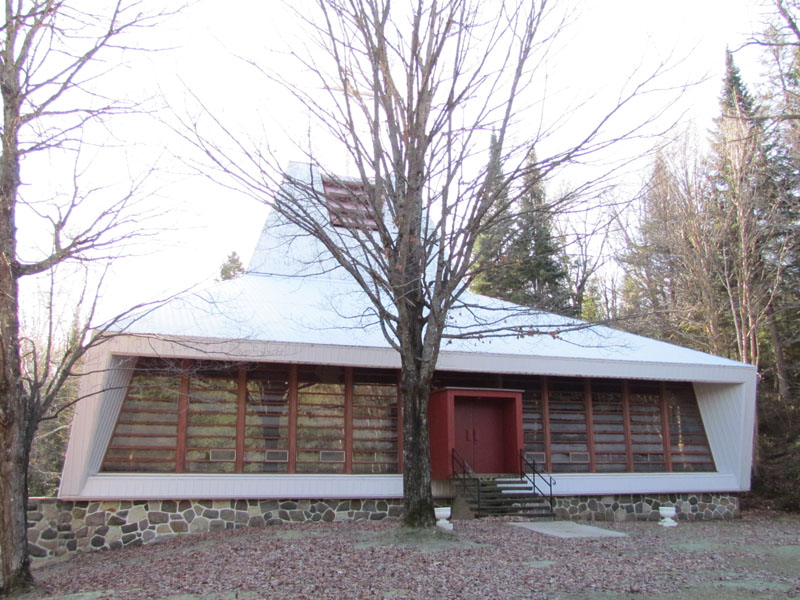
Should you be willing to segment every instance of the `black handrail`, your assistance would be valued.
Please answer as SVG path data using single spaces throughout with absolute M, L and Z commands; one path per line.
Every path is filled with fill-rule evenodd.
M 554 516 L 553 503 L 553 494 L 552 489 L 555 484 L 555 480 L 548 474 L 546 478 L 537 468 L 535 460 L 527 458 L 524 449 L 520 451 L 520 472 L 521 476 L 527 479 L 531 485 L 533 492 L 547 499 L 550 506 L 550 511 Z M 542 482 L 543 486 L 547 486 L 547 493 L 537 485 L 537 478 Z
M 463 490 L 467 494 L 472 498 L 476 506 L 477 513 L 480 514 L 481 510 L 481 482 L 467 461 L 453 447 L 452 452 L 452 462 L 453 478 L 460 482 Z M 475 487 L 474 492 L 471 488 L 471 483 L 474 483 Z

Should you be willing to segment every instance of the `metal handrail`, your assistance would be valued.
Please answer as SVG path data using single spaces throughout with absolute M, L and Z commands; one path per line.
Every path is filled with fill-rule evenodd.
M 533 492 L 547 499 L 550 506 L 551 513 L 553 513 L 553 494 L 552 489 L 555 484 L 553 477 L 549 475 L 546 477 L 537 469 L 535 460 L 530 460 L 526 457 L 524 449 L 520 451 L 520 472 L 521 476 L 527 479 L 531 485 Z M 547 493 L 537 485 L 537 478 L 542 482 L 543 486 L 547 486 Z M 526 468 L 525 467 L 530 467 L 530 474 Z
M 464 492 L 471 496 L 476 505 L 478 514 L 481 510 L 481 484 L 480 479 L 473 470 L 468 463 L 458 452 L 454 447 L 451 455 L 452 463 L 453 477 L 460 482 Z M 473 481 L 475 485 L 475 489 L 473 494 L 470 484 Z

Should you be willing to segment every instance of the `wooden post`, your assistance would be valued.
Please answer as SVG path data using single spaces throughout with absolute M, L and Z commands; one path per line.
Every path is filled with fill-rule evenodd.
M 239 473 L 243 472 L 244 468 L 245 438 L 246 413 L 247 393 L 247 371 L 245 365 L 240 365 L 238 369 L 237 404 L 236 445 L 235 472 Z
M 666 398 L 666 387 L 665 382 L 661 381 L 659 385 L 660 404 L 661 408 L 662 432 L 662 436 L 664 449 L 665 463 L 665 471 L 672 472 L 671 440 L 669 416 L 669 411 Z
M 541 386 L 542 408 L 543 425 L 544 431 L 545 453 L 546 471 L 551 474 L 552 471 L 551 433 L 550 427 L 549 402 L 549 384 L 547 376 L 542 376 Z
M 631 417 L 630 406 L 630 397 L 629 384 L 628 380 L 623 380 L 622 385 L 623 411 L 623 417 L 624 431 L 626 450 L 626 470 L 633 473 L 634 469 L 632 441 Z
M 401 373 L 398 369 L 397 374 L 397 420 L 396 424 L 397 434 L 397 473 L 403 473 L 403 401 L 400 383 Z
M 596 472 L 596 463 L 593 426 L 593 410 L 592 397 L 591 378 L 584 378 L 584 393 L 586 421 L 587 443 L 589 458 L 589 472 Z
M 344 367 L 345 400 L 344 413 L 345 435 L 344 446 L 345 454 L 344 473 L 352 473 L 352 458 L 353 436 L 353 367 Z
M 298 406 L 298 368 L 296 364 L 292 364 L 289 368 L 289 413 L 288 448 L 288 458 L 287 473 L 295 473 L 296 469 L 297 426 Z
M 188 359 L 181 362 L 181 376 L 179 392 L 178 405 L 177 439 L 176 446 L 176 473 L 182 473 L 186 472 L 186 460 L 189 402 L 189 389 L 190 385 L 189 374 L 189 370 L 191 363 Z

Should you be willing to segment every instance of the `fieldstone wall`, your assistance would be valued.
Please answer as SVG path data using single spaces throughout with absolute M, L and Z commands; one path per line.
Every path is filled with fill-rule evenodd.
M 35 559 L 42 559 L 74 551 L 101 549 L 112 549 L 147 543 L 161 537 L 187 533 L 200 533 L 217 530 L 306 521 L 346 521 L 396 519 L 403 513 L 402 499 L 378 500 L 194 500 L 71 502 L 48 498 L 35 498 L 28 501 L 28 536 L 30 556 Z
M 32 498 L 28 506 L 28 531 L 29 551 L 32 559 L 42 559 L 75 551 L 118 548 L 148 543 L 165 536 L 304 521 L 321 522 L 394 519 L 403 515 L 402 499 L 379 500 L 184 500 L 71 502 L 48 498 Z M 556 518 L 566 520 L 612 521 L 659 520 L 659 506 L 675 506 L 678 520 L 732 519 L 740 516 L 739 499 L 734 495 L 708 494 L 666 494 L 662 495 L 623 495 L 554 497 Z
M 616 521 L 648 520 L 653 521 L 660 519 L 658 509 L 662 506 L 674 506 L 676 510 L 676 519 L 684 521 L 693 520 L 731 519 L 740 517 L 739 499 L 736 495 L 716 494 L 688 494 L 580 496 L 554 498 L 555 518 L 565 520 Z

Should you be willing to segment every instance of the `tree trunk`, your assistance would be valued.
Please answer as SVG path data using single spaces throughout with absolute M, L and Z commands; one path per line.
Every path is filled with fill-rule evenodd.
M 784 354 L 784 346 L 774 309 L 771 303 L 767 309 L 767 315 L 773 349 L 775 357 L 775 361 L 778 381 L 779 395 L 781 401 L 784 406 L 788 406 L 792 403 L 792 399 L 789 370 Z
M 15 215 L 20 166 L 18 132 L 20 121 L 21 95 L 19 85 L 19 67 L 13 54 L 17 31 L 11 20 L 7 20 L 5 31 L 5 44 L 1 59 L 0 86 L 3 102 L 2 157 L 0 161 L 0 550 L 2 554 L 3 591 L 7 595 L 20 593 L 30 589 L 33 585 L 27 546 L 27 464 L 35 425 L 29 412 L 22 384 L 19 339 L 19 297 Z M 10 12 L 11 4 L 6 2 L 6 14 Z
M 4 455 L 0 463 L 0 549 L 2 556 L 3 593 L 9 596 L 32 590 L 34 583 L 30 568 L 27 543 L 27 468 L 29 444 L 26 444 L 24 432 L 14 430 L 2 429 L 0 435 Z
M 428 405 L 430 390 L 430 378 L 422 374 L 417 361 L 410 362 L 403 359 L 400 383 L 403 405 L 403 461 L 404 525 L 410 527 L 430 527 L 435 525 L 434 507 L 431 484 L 431 470 L 428 413 Z

